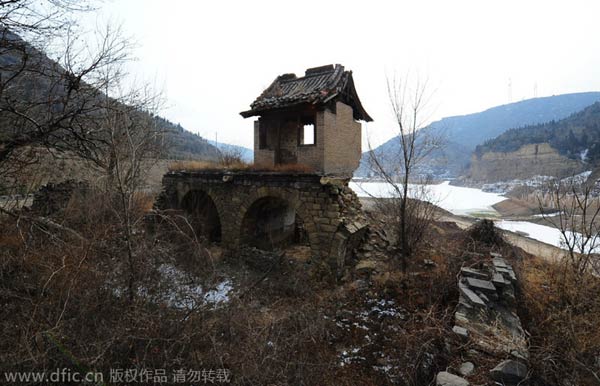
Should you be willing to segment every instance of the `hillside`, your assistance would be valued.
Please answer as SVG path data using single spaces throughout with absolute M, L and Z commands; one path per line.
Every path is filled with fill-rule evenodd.
M 495 138 L 509 129 L 559 120 L 569 116 L 600 100 L 600 92 L 585 92 L 530 99 L 491 108 L 482 112 L 459 116 L 447 117 L 433 123 L 424 129 L 431 135 L 444 137 L 446 144 L 444 149 L 433 154 L 424 171 L 439 176 L 458 176 L 468 165 L 471 153 L 479 145 L 490 139 Z M 376 154 L 383 154 L 397 151 L 398 138 L 393 138 L 375 149 Z M 367 152 L 362 154 L 361 166 L 357 171 L 356 176 L 368 176 Z
M 469 175 L 470 180 L 488 182 L 509 180 L 516 178 L 522 179 L 540 175 L 563 177 L 588 169 L 596 168 L 600 163 L 600 101 L 583 110 L 559 121 L 551 121 L 547 123 L 522 127 L 509 130 L 496 138 L 488 141 L 477 147 L 472 157 Z
M 43 137 L 52 147 L 58 148 L 68 142 L 65 134 L 82 124 L 75 119 L 77 111 L 91 111 L 99 108 L 105 95 L 97 86 L 102 86 L 101 82 L 86 81 L 86 78 L 79 77 L 43 52 L 8 30 L 1 30 L 0 35 L 0 81 L 3 87 L 3 103 L 0 107 L 0 149 L 12 146 L 11 142 L 19 141 L 23 138 L 30 138 L 33 144 L 41 144 L 41 140 L 34 139 L 40 129 L 31 124 L 27 125 L 15 118 L 16 114 L 6 114 L 7 111 L 18 110 L 26 112 L 32 118 L 45 116 L 48 125 L 62 126 L 57 129 L 43 128 L 52 131 Z M 205 139 L 159 116 L 148 116 L 157 123 L 158 129 L 166 133 L 165 143 L 167 147 L 164 158 L 191 158 L 205 160 L 216 160 L 219 154 L 218 150 Z M 41 108 L 48 99 L 55 100 L 56 105 L 61 107 L 45 111 Z M 65 119 L 51 117 L 55 114 L 63 113 Z M 149 114 L 143 110 L 138 111 L 139 115 Z
M 488 152 L 501 152 L 506 153 L 515 151 L 525 145 L 547 143 L 565 157 L 575 160 L 580 160 L 596 166 L 600 161 L 600 102 L 597 102 L 581 111 L 559 121 L 554 120 L 542 124 L 526 126 L 509 130 L 499 136 L 476 147 L 475 154 L 480 156 Z
M 175 124 L 161 117 L 156 117 L 159 126 L 164 128 L 168 133 L 167 138 L 168 150 L 164 158 L 175 159 L 188 159 L 211 160 L 217 160 L 219 156 L 219 150 L 204 138 L 198 134 L 188 131 L 179 124 Z

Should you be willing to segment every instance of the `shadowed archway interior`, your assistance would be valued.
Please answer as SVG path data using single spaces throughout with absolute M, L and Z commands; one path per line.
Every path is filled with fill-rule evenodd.
M 212 242 L 221 242 L 221 224 L 218 211 L 212 198 L 206 193 L 200 190 L 192 190 L 185 195 L 181 203 L 181 207 L 191 216 L 191 223 L 197 236 L 203 237 Z
M 248 209 L 242 221 L 241 231 L 241 235 L 242 244 L 253 246 L 265 250 L 271 250 L 275 248 L 283 248 L 292 244 L 299 243 L 307 243 L 307 237 L 303 224 L 294 207 L 286 200 L 276 197 L 263 197 L 254 202 Z

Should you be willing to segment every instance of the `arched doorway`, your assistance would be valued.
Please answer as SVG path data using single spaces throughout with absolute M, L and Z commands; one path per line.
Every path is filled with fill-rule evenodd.
M 197 236 L 202 237 L 212 242 L 221 242 L 221 224 L 218 211 L 214 202 L 210 196 L 206 192 L 198 190 L 192 190 L 185 195 L 181 203 L 181 208 L 185 210 L 190 216 L 190 221 Z
M 241 243 L 265 250 L 271 250 L 275 248 L 284 248 L 293 244 L 302 244 L 309 243 L 304 226 L 294 207 L 287 201 L 281 198 L 269 196 L 258 199 L 248 208 L 242 221 L 241 232 Z

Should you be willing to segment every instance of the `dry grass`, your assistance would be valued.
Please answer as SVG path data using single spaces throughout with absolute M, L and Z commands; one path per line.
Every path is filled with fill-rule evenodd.
M 521 267 L 524 300 L 522 306 L 525 326 L 531 333 L 530 345 L 531 361 L 534 373 L 535 385 L 600 385 L 600 300 L 600 279 L 591 275 L 575 275 L 571 269 L 562 265 L 549 263 L 540 259 L 531 259 Z
M 41 369 L 72 368 L 75 362 L 88 369 L 109 374 L 109 368 L 230 369 L 234 385 L 385 385 L 389 384 L 426 385 L 438 370 L 445 369 L 444 338 L 448 332 L 455 289 L 446 288 L 454 283 L 455 272 L 444 260 L 447 255 L 441 251 L 432 257 L 439 265 L 439 269 L 374 286 L 361 292 L 349 289 L 352 285 L 333 284 L 317 279 L 303 259 L 285 258 L 269 271 L 257 263 L 255 256 L 214 258 L 198 242 L 183 215 L 176 221 L 156 222 L 151 232 L 140 225 L 132 235 L 135 260 L 132 272 L 125 256 L 124 235 L 110 197 L 100 192 L 91 192 L 71 199 L 67 208 L 51 218 L 56 222 L 77 230 L 83 237 L 83 241 L 23 221 L 3 220 L 0 236 L 0 297 L 6 306 L 0 310 L 0 371 L 37 371 Z M 204 288 L 209 288 L 214 279 L 230 278 L 235 287 L 230 302 L 219 308 L 177 309 L 151 299 L 173 284 L 158 274 L 158 267 L 167 262 L 187 271 Z M 115 288 L 125 288 L 132 273 L 137 287 L 150 289 L 131 301 Z M 382 300 L 393 301 L 399 315 L 374 314 L 372 310 Z M 152 200 L 146 194 L 137 194 L 134 217 L 141 218 Z M 357 361 L 341 366 L 342 352 L 360 347 Z M 388 363 L 395 367 L 390 375 L 382 370 Z M 358 327 L 368 323 L 369 330 Z
M 236 162 L 230 162 L 226 164 L 217 162 L 197 161 L 177 161 L 170 164 L 168 168 L 169 171 L 235 171 L 262 172 L 298 173 L 312 173 L 316 170 L 310 166 L 301 164 L 288 164 L 271 166 L 269 165 L 253 164 L 245 163 L 240 161 Z

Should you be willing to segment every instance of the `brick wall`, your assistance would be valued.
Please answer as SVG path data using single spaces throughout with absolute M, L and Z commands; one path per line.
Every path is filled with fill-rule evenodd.
M 286 121 L 282 118 L 268 117 L 255 121 L 254 134 L 254 163 L 265 165 L 274 165 L 276 158 L 275 150 L 277 146 L 278 130 L 280 133 L 281 163 L 297 163 L 307 165 L 313 168 L 315 172 L 345 176 L 351 176 L 359 164 L 361 153 L 361 123 L 354 121 L 352 108 L 344 103 L 336 102 L 336 113 L 326 110 L 317 112 L 315 117 L 316 137 L 316 146 L 298 146 L 299 129 L 297 120 Z M 259 126 L 265 127 L 267 132 L 267 149 L 259 149 Z
M 352 108 L 344 103 L 336 102 L 336 114 L 326 110 L 323 117 L 324 134 L 325 136 L 324 141 L 325 145 L 324 152 L 324 164 L 323 171 L 327 174 L 334 174 L 351 176 L 355 169 L 358 167 L 361 155 L 361 123 L 354 121 Z

